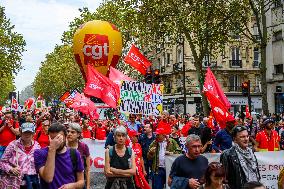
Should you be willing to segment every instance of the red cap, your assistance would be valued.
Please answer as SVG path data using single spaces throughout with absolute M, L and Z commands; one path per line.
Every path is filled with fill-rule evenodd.
M 138 133 L 134 130 L 128 130 L 128 135 L 129 137 L 138 136 Z
M 163 128 L 165 127 L 161 127 L 156 129 L 156 134 L 160 134 L 167 135 L 171 134 L 171 130 L 167 129 Z

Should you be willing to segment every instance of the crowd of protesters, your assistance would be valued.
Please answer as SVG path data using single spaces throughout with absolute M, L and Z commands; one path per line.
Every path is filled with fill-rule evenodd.
M 129 189 L 133 188 L 140 189 L 164 189 L 167 184 L 170 188 L 177 189 L 215 189 L 266 188 L 260 182 L 260 177 L 257 160 L 253 152 L 261 151 L 276 151 L 284 149 L 284 117 L 279 115 L 246 117 L 240 116 L 227 122 L 225 128 L 221 128 L 211 117 L 205 117 L 201 114 L 187 115 L 170 115 L 165 110 L 160 117 L 129 114 L 127 120 L 123 119 L 117 114 L 111 119 L 101 120 L 93 120 L 79 113 L 66 109 L 64 113 L 49 111 L 37 112 L 33 111 L 15 112 L 8 111 L 1 113 L 0 128 L 0 188 L 25 189 L 59 189 L 90 188 L 90 147 L 81 141 L 82 137 L 94 140 L 105 140 L 105 163 L 104 172 L 107 179 L 105 188 L 114 189 Z M 173 163 L 167 179 L 165 155 L 180 154 Z M 202 153 L 221 153 L 220 162 L 210 162 Z M 284 188 L 284 179 L 279 177 L 279 189 Z

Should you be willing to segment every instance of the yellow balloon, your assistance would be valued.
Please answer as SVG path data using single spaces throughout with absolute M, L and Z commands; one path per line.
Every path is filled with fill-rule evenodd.
M 116 27 L 116 26 L 106 21 L 97 20 L 93 20 L 86 23 L 81 26 L 75 33 L 73 39 L 73 48 L 75 59 L 80 68 L 82 75 L 86 81 L 87 68 L 87 64 L 91 64 L 101 73 L 108 76 L 109 66 L 115 67 L 117 64 L 121 55 L 122 47 L 122 38 L 121 33 Z

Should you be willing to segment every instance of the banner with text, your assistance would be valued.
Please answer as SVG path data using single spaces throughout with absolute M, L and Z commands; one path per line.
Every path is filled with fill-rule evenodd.
M 265 185 L 267 189 L 278 189 L 277 183 L 279 174 L 281 170 L 284 166 L 284 151 L 281 151 L 277 152 L 256 152 L 255 154 L 258 161 L 261 178 L 261 182 Z M 171 166 L 174 161 L 179 155 L 175 155 L 171 156 L 166 156 L 166 169 L 167 179 L 171 168 Z M 215 153 L 213 154 L 203 154 L 209 161 L 210 162 L 219 162 L 220 156 L 220 154 Z
M 129 114 L 131 114 L 155 115 L 156 116 L 161 115 L 162 111 L 163 95 L 163 90 L 164 86 L 161 84 L 147 84 L 143 82 L 127 81 L 122 81 L 120 93 L 119 110 L 124 113 Z

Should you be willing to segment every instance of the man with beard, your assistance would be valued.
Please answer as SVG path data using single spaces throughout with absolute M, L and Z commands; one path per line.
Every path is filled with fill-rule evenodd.
M 66 136 L 67 132 L 65 127 L 59 123 L 53 123 L 48 130 L 49 136 L 50 145 L 48 147 L 37 150 L 34 153 L 35 167 L 40 176 L 41 189 L 75 189 L 84 187 L 84 177 L 83 173 L 84 169 L 80 154 L 77 150 L 68 148 L 66 146 Z
M 274 119 L 270 118 L 268 118 L 263 122 L 264 130 L 261 131 L 257 133 L 256 138 L 256 151 L 277 151 L 279 150 L 279 146 L 280 138 L 277 132 L 277 131 L 274 130 L 274 126 L 275 122 Z

